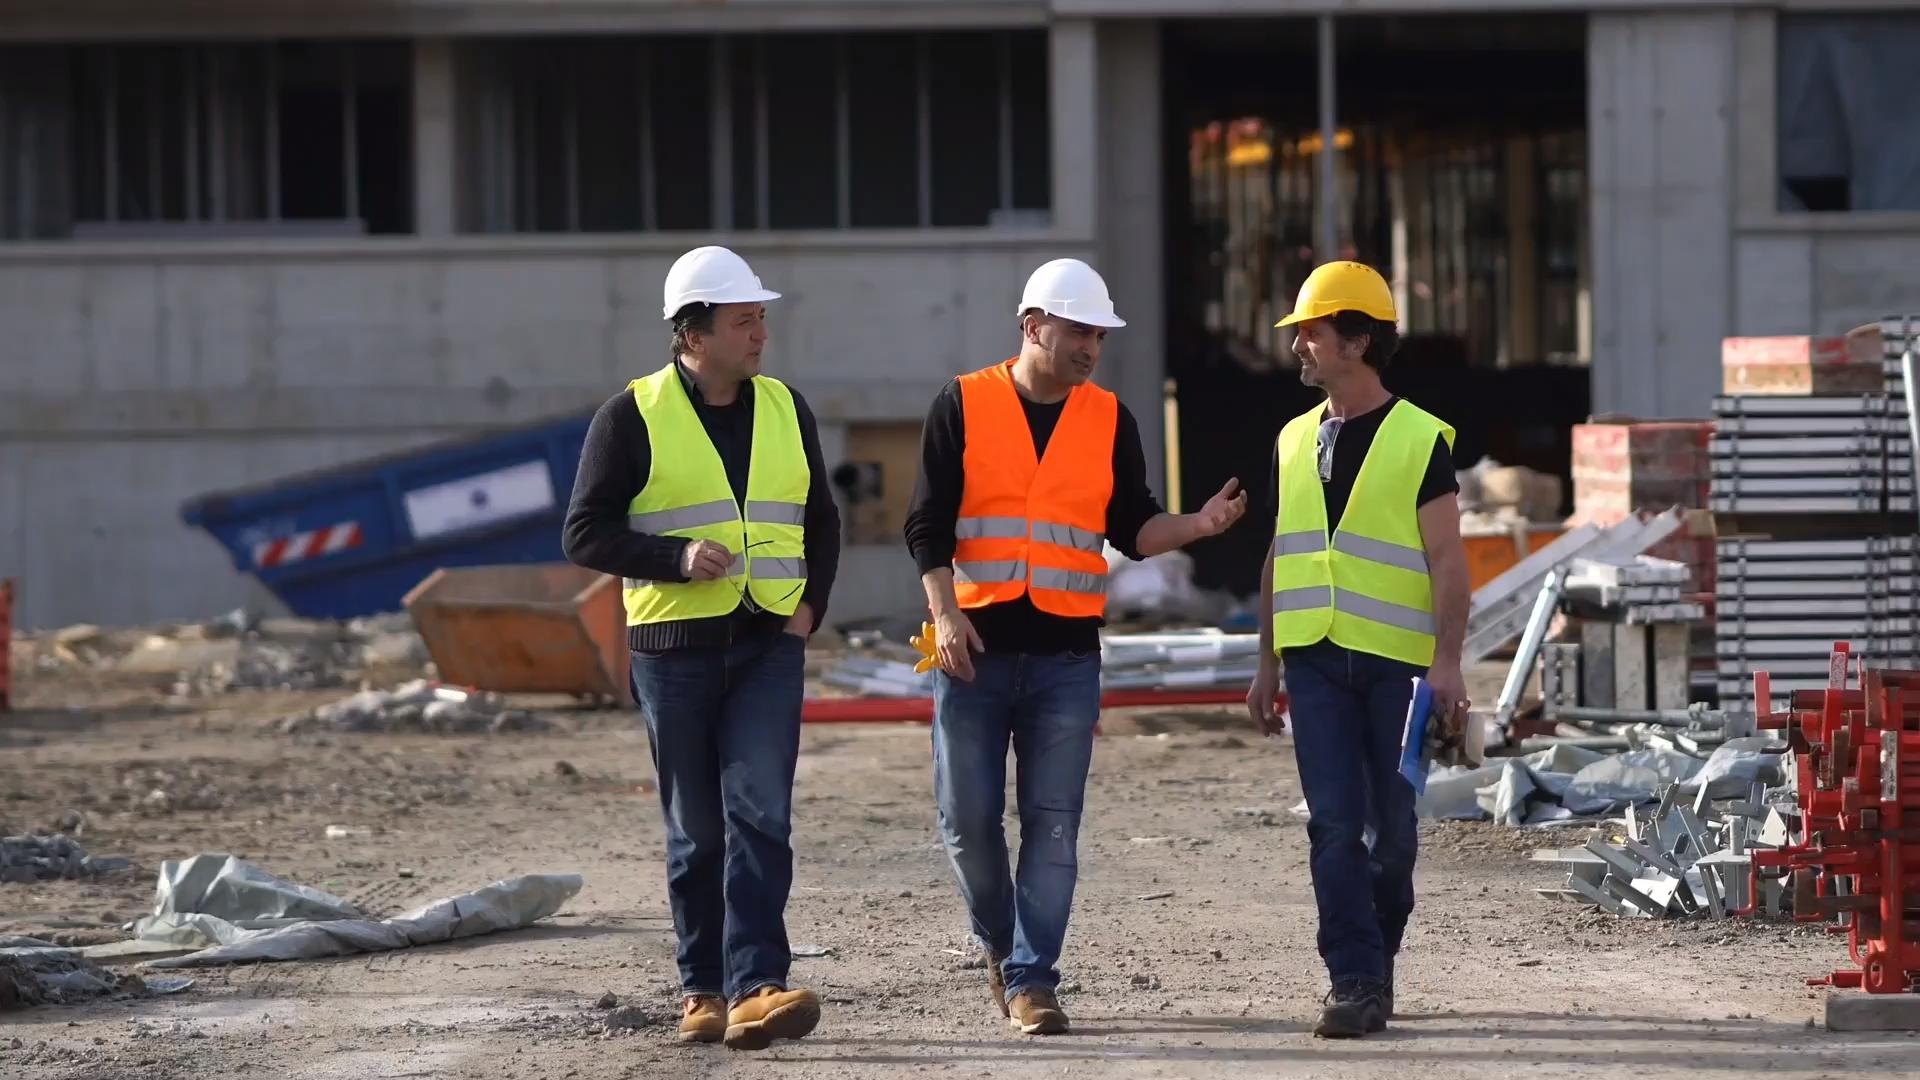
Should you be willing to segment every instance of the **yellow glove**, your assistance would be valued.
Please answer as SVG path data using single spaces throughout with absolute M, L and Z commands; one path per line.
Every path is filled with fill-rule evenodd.
M 934 625 L 929 622 L 923 624 L 920 634 L 910 638 L 910 644 L 922 654 L 922 659 L 914 667 L 915 673 L 923 673 L 938 666 L 936 637 Z

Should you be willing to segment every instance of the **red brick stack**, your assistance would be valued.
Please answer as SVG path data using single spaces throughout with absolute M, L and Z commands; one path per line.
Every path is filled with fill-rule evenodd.
M 1659 512 L 1678 505 L 1686 510 L 1682 529 L 1647 551 L 1649 555 L 1684 562 L 1694 571 L 1693 591 L 1710 594 L 1714 590 L 1716 557 L 1712 514 L 1707 510 L 1711 480 L 1710 444 L 1714 425 L 1707 420 L 1645 421 L 1616 417 L 1601 417 L 1577 426 L 1572 431 L 1572 474 L 1575 506 L 1569 527 L 1591 524 L 1607 527 L 1618 523 L 1636 511 Z
M 1884 365 L 1884 337 L 1881 326 L 1871 324 L 1856 328 L 1843 336 L 1730 337 L 1722 340 L 1723 393 L 1730 395 L 1817 396 L 1887 393 Z

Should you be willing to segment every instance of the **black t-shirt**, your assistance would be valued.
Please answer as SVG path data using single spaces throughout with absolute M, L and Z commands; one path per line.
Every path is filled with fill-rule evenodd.
M 1387 403 L 1366 413 L 1346 419 L 1335 437 L 1330 478 L 1322 484 L 1329 530 L 1337 528 L 1349 500 L 1359 471 L 1378 429 L 1398 399 L 1390 398 Z M 1446 440 L 1436 435 L 1435 447 L 1418 491 L 1416 509 L 1442 496 L 1459 491 L 1459 486 Z M 1279 502 L 1279 456 L 1277 440 L 1268 477 L 1267 509 L 1272 532 L 1276 531 Z

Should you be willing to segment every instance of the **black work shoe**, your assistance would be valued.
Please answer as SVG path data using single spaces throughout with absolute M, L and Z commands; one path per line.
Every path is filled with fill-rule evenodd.
M 1384 986 L 1381 995 L 1382 1013 L 1383 1019 L 1393 1019 L 1395 1015 L 1395 997 L 1394 964 L 1393 958 L 1389 957 L 1386 962 Z
M 1313 1033 L 1317 1038 L 1354 1038 L 1386 1030 L 1386 1015 L 1383 1007 L 1381 984 L 1365 979 L 1349 979 L 1338 982 L 1323 1000 L 1324 1007 Z

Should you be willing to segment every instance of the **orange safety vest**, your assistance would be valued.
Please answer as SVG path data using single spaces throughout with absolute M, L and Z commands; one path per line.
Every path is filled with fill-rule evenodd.
M 954 580 L 957 601 L 963 609 L 975 609 L 1029 595 L 1036 609 L 1062 617 L 1099 617 L 1104 615 L 1108 566 L 1104 554 L 1106 515 L 1113 487 L 1112 462 L 1119 403 L 1113 393 L 1087 382 L 1071 391 L 1042 458 L 1036 456 L 1034 439 L 1010 372 L 1014 359 L 959 377 L 964 429 L 963 490 L 955 531 Z

